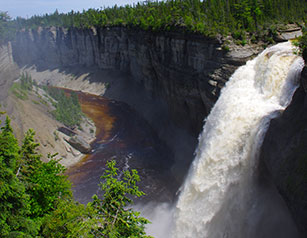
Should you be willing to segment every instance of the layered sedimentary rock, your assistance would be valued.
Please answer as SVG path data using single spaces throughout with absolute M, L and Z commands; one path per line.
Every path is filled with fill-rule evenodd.
M 17 66 L 17 65 L 14 64 L 12 57 L 12 50 L 10 42 L 9 44 L 0 46 L 0 102 L 4 102 L 2 101 L 7 97 L 8 91 L 9 88 L 13 80 L 17 78 L 19 74 L 19 70 Z
M 196 35 L 177 33 L 153 33 L 140 30 L 115 27 L 116 28 L 90 29 L 84 30 L 76 29 L 50 28 L 19 32 L 13 48 L 15 61 L 22 65 L 36 65 L 41 69 L 73 66 L 98 67 L 102 69 L 118 70 L 129 73 L 135 81 L 143 84 L 146 89 L 155 95 L 162 96 L 167 102 L 174 122 L 181 127 L 187 129 L 195 135 L 199 134 L 203 120 L 218 97 L 220 89 L 236 68 L 261 50 L 258 46 L 253 48 L 248 46 L 223 52 L 219 40 Z
M 229 51 L 222 50 L 221 42 L 217 39 L 206 38 L 202 36 L 172 32 L 146 32 L 141 30 L 115 27 L 99 29 L 94 28 L 85 30 L 77 29 L 50 28 L 18 32 L 17 40 L 13 44 L 13 53 L 14 59 L 20 66 L 35 65 L 41 70 L 75 66 L 94 67 L 102 69 L 120 70 L 130 75 L 133 80 L 143 85 L 146 90 L 155 96 L 163 98 L 167 103 L 169 111 L 174 123 L 187 131 L 196 137 L 200 131 L 205 117 L 209 112 L 219 95 L 220 90 L 236 68 L 261 51 L 260 46 L 231 47 Z M 307 207 L 307 151 L 306 147 L 307 141 L 307 71 L 305 66 L 302 76 L 301 85 L 295 94 L 291 104 L 281 117 L 273 120 L 264 141 L 261 156 L 273 179 L 276 186 L 285 200 L 302 232 L 306 235 Z M 192 152 L 189 157 L 185 160 L 192 160 Z

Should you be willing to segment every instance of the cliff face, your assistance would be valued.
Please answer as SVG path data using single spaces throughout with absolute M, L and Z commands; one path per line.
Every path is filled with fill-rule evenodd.
M 17 66 L 17 65 L 14 64 L 12 57 L 12 50 L 10 42 L 9 44 L 0 46 L 0 80 L 0 102 L 4 102 L 3 101 L 7 96 L 9 87 L 10 87 L 13 80 L 17 78 L 19 74 L 19 70 Z M 1 107 L 0 110 L 1 112 Z
M 20 32 L 13 46 L 13 53 L 15 61 L 21 66 L 36 64 L 40 69 L 74 66 L 97 67 L 101 69 L 119 70 L 130 74 L 134 80 L 141 84 L 154 95 L 161 96 L 166 100 L 173 122 L 197 136 L 202 128 L 203 120 L 218 97 L 220 89 L 236 68 L 252 56 L 257 54 L 261 50 L 249 47 L 242 48 L 228 52 L 223 51 L 218 40 L 208 39 L 200 36 L 177 33 L 150 33 L 139 30 L 122 28 L 79 30 L 76 29 L 51 28 Z
M 20 32 L 13 44 L 13 53 L 14 59 L 20 66 L 35 65 L 42 70 L 69 66 L 76 67 L 81 66 L 124 71 L 154 96 L 162 98 L 166 101 L 173 122 L 196 137 L 200 132 L 204 119 L 217 99 L 221 88 L 237 67 L 245 63 L 247 59 L 257 54 L 262 50 L 257 47 L 245 47 L 233 48 L 228 52 L 222 50 L 220 42 L 215 39 L 207 39 L 201 36 L 178 33 L 150 33 L 139 30 L 122 28 L 79 30 L 75 29 L 52 28 Z M 307 71 L 306 66 L 302 74 L 301 86 L 296 92 L 290 105 L 280 118 L 274 119 L 271 123 L 262 146 L 261 158 L 271 174 L 275 184 L 286 202 L 304 235 L 307 231 L 307 146 L 307 78 Z M 187 156 L 183 156 L 185 160 L 192 160 L 194 147 Z
M 297 224 L 299 229 L 303 235 L 303 237 L 307 237 L 307 145 L 307 66 L 302 70 L 300 86 L 295 93 L 291 103 L 282 115 L 282 116 L 271 121 L 270 125 L 265 137 L 262 148 L 260 159 L 267 167 L 277 188 L 284 199 L 292 214 Z

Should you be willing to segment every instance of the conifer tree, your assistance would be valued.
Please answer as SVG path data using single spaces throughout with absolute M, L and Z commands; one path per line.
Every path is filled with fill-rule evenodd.
M 132 200 L 129 196 L 134 196 L 139 197 L 145 194 L 140 191 L 136 184 L 139 180 L 139 176 L 136 170 L 131 171 L 127 170 L 120 174 L 118 172 L 118 168 L 115 167 L 116 163 L 114 160 L 107 163 L 107 168 L 102 177 L 103 181 L 100 185 L 103 195 L 101 199 L 96 195 L 93 196 L 93 202 L 88 205 L 94 210 L 93 220 L 95 218 L 98 222 L 98 226 L 94 227 L 93 228 L 91 233 L 97 237 L 118 238 L 116 237 L 126 238 L 130 237 L 147 238 L 151 238 L 145 234 L 145 225 L 149 223 L 147 219 L 140 217 L 140 213 L 132 210 L 132 209 L 126 207 L 132 204 Z
M 52 211 L 55 204 L 60 198 L 71 197 L 70 184 L 63 174 L 65 168 L 52 158 L 55 156 L 50 156 L 50 161 L 44 163 L 41 159 L 41 155 L 37 153 L 37 148 L 39 144 L 34 141 L 35 132 L 30 128 L 25 135 L 21 149 L 21 156 L 22 156 L 20 164 L 21 167 L 20 176 L 26 187 L 26 193 L 30 195 L 31 213 L 31 218 L 36 218 L 44 216 L 48 212 Z
M 32 220 L 28 217 L 30 210 L 29 196 L 25 192 L 25 188 L 24 184 L 20 182 L 16 175 L 17 167 L 17 162 L 20 158 L 18 144 L 11 127 L 9 118 L 7 116 L 4 127 L 1 128 L 0 139 L 0 237 L 30 237 L 37 234 L 37 228 Z
M 19 147 L 11 126 L 8 116 L 0 132 L 0 237 L 46 237 L 50 238 L 73 237 L 105 237 L 109 238 L 122 237 L 139 237 L 147 238 L 144 230 L 148 220 L 139 216 L 140 214 L 126 207 L 133 202 L 129 196 L 143 196 L 135 183 L 140 180 L 135 170 L 118 173 L 114 161 L 108 163 L 108 168 L 103 176 L 104 182 L 100 185 L 104 193 L 102 200 L 95 195 L 92 202 L 85 206 L 74 201 L 71 192 L 71 185 L 63 174 L 65 170 L 53 156 L 49 156 L 49 162 L 43 162 L 40 155 L 37 151 L 38 144 L 34 139 L 35 132 L 31 129 L 26 132 L 21 148 Z

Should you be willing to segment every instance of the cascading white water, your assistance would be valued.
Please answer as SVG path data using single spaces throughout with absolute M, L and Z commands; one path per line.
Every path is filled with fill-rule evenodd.
M 195 158 L 177 203 L 173 233 L 173 238 L 234 237 L 247 237 L 245 233 L 240 231 L 246 223 L 248 204 L 252 195 L 252 178 L 253 170 L 257 162 L 257 155 L 270 118 L 274 117 L 276 111 L 284 109 L 289 103 L 298 84 L 297 77 L 303 66 L 303 60 L 293 53 L 293 47 L 290 42 L 279 44 L 267 49 L 256 58 L 238 69 L 224 87 L 218 100 L 207 119 L 202 133 L 199 139 L 199 143 Z

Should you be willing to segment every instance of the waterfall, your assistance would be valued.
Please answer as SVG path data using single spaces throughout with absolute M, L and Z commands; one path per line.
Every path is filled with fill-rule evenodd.
M 294 49 L 290 42 L 286 42 L 274 46 L 267 49 L 254 59 L 237 69 L 222 90 L 219 98 L 207 119 L 200 137 L 195 159 L 190 169 L 189 174 L 184 184 L 176 207 L 173 234 L 173 238 L 204 238 L 248 237 L 245 228 L 248 221 L 248 214 L 252 213 L 253 205 L 253 173 L 257 164 L 257 155 L 270 119 L 276 116 L 278 111 L 284 110 L 289 103 L 298 84 L 298 76 L 304 63 L 301 58 L 293 53 Z

